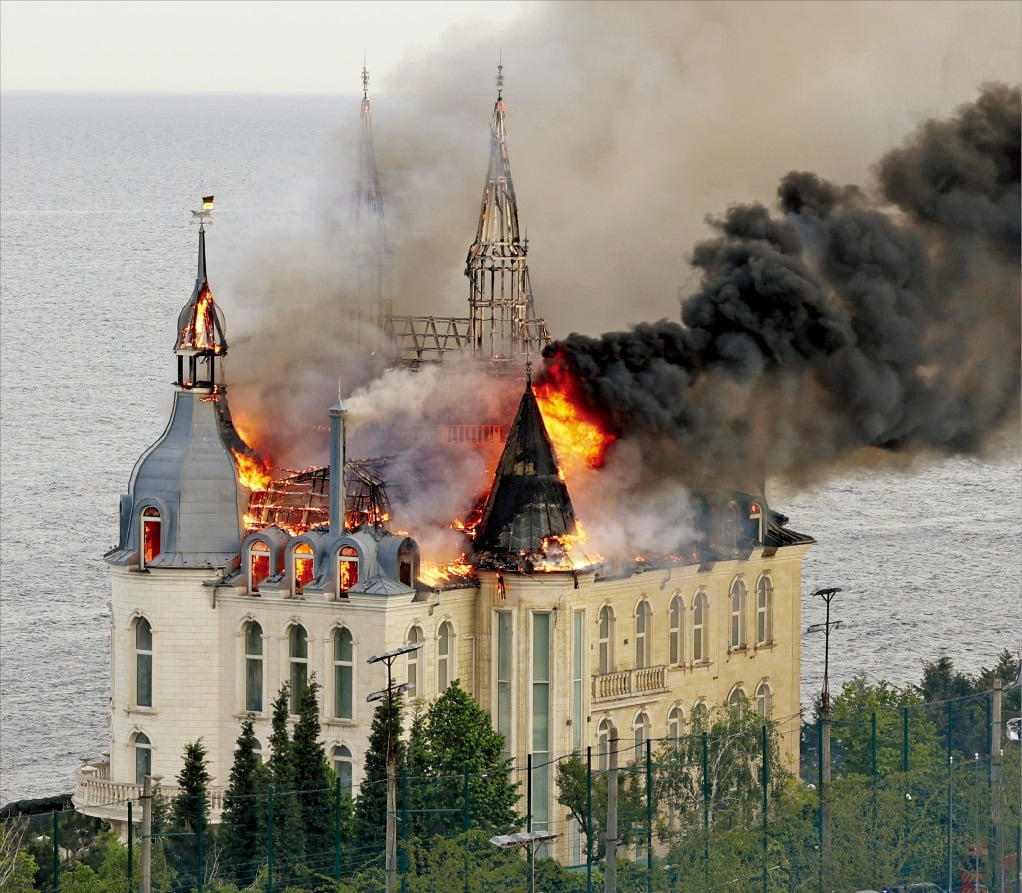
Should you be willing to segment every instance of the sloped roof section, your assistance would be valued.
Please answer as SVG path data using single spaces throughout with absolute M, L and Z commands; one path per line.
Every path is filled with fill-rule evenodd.
M 523 395 L 494 477 L 494 481 L 474 536 L 474 549 L 478 556 L 489 556 L 498 561 L 543 552 L 545 539 L 576 533 L 575 515 L 565 482 L 561 479 L 555 454 L 547 432 L 530 381 Z

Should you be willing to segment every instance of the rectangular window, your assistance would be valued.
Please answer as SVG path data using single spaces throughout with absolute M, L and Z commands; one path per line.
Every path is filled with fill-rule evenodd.
M 533 787 L 532 808 L 533 830 L 545 830 L 549 820 L 550 770 L 549 761 L 550 739 L 550 613 L 538 613 L 533 615 L 532 665 L 532 721 Z
M 508 612 L 499 612 L 497 618 L 497 729 L 504 737 L 504 747 L 502 753 L 505 759 L 511 757 L 513 724 L 512 713 L 513 633 L 512 629 L 513 615 Z
M 262 711 L 262 691 L 263 687 L 262 670 L 262 657 L 247 656 L 246 661 L 246 710 L 258 713 Z
M 572 750 L 581 753 L 583 737 L 583 697 L 584 625 L 585 611 L 576 609 L 573 613 L 572 676 L 571 710 L 572 728 Z
M 137 653 L 136 705 L 141 706 L 152 707 L 152 653 Z

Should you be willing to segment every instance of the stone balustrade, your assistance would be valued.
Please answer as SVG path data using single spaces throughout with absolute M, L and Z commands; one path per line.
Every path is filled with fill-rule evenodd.
M 638 668 L 600 675 L 593 677 L 592 700 L 595 702 L 632 697 L 666 690 L 667 665 Z
M 75 789 L 72 801 L 76 809 L 87 815 L 94 816 L 112 822 L 127 822 L 127 805 L 129 801 L 133 802 L 133 821 L 141 822 L 142 784 L 113 781 L 109 777 L 109 763 L 85 764 L 77 771 Z M 223 799 L 226 788 L 215 787 L 208 790 L 210 824 L 219 824 Z M 168 800 L 173 800 L 180 791 L 175 785 L 170 787 L 160 784 L 159 793 Z

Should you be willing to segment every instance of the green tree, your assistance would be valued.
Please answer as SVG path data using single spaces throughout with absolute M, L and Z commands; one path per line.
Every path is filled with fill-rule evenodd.
M 174 821 L 179 830 L 195 832 L 208 828 L 209 807 L 208 796 L 208 787 L 213 778 L 208 770 L 207 752 L 200 738 L 194 742 L 186 744 L 184 752 L 182 769 L 177 778 L 179 792 L 173 801 L 173 815 Z
M 355 808 L 356 833 L 363 856 L 378 852 L 383 846 L 385 838 L 387 762 L 388 741 L 392 742 L 395 750 L 397 772 L 401 772 L 406 767 L 406 749 L 401 736 L 403 707 L 400 693 L 396 693 L 390 700 L 384 698 L 377 706 L 373 717 L 368 745 L 363 764 L 363 777 Z
M 269 772 L 262 762 L 253 730 L 253 722 L 251 718 L 243 721 L 237 742 L 228 787 L 224 796 L 220 837 L 222 843 L 223 873 L 242 887 L 247 887 L 255 880 L 266 853 L 266 827 L 267 789 L 269 785 Z
M 28 828 L 29 821 L 13 819 L 4 822 L 0 827 L 0 889 L 6 893 L 30 893 L 34 887 L 34 879 L 37 867 L 35 858 L 23 847 L 25 834 Z
M 285 881 L 295 880 L 295 872 L 304 864 L 305 844 L 298 799 L 295 794 L 295 773 L 293 747 L 288 725 L 290 713 L 290 684 L 284 681 L 272 706 L 270 746 L 271 752 L 268 764 L 270 779 L 273 790 L 273 826 L 272 830 L 277 874 L 275 885 L 283 886 Z
M 909 722 L 908 756 L 909 766 L 934 766 L 942 763 L 942 754 L 935 727 L 922 708 L 922 697 L 914 686 L 897 687 L 885 681 L 870 683 L 861 673 L 845 683 L 833 704 L 832 749 L 835 774 L 854 774 L 868 776 L 873 775 L 873 716 L 876 716 L 876 768 L 878 777 L 901 771 L 904 758 L 904 721 L 906 708 Z
M 515 809 L 518 798 L 518 784 L 511 780 L 510 760 L 503 757 L 504 737 L 492 727 L 490 718 L 455 679 L 421 719 L 413 724 L 409 745 L 409 770 L 414 800 L 420 810 L 428 807 L 430 812 L 415 812 L 413 824 L 421 833 L 450 834 L 462 828 L 466 809 L 471 827 L 505 831 L 522 823 Z M 465 801 L 465 770 L 469 773 L 467 805 Z
M 326 872 L 333 863 L 334 853 L 334 823 L 336 807 L 334 801 L 334 773 L 328 762 L 320 736 L 318 693 L 320 687 L 314 675 L 301 694 L 298 719 L 293 730 L 292 755 L 294 770 L 294 788 L 299 799 L 299 810 L 305 838 L 306 865 L 313 871 Z

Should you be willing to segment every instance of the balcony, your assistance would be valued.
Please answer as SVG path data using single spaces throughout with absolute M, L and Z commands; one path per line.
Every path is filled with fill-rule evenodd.
M 128 818 L 127 801 L 134 801 L 133 821 L 141 822 L 141 806 L 142 784 L 119 782 L 109 779 L 109 763 L 102 762 L 87 764 L 79 768 L 76 777 L 75 791 L 72 800 L 74 806 L 82 813 L 115 823 L 126 823 Z M 207 790 L 210 809 L 209 815 L 211 824 L 219 824 L 225 788 L 218 787 Z M 172 801 L 178 792 L 178 787 L 159 787 L 162 796 Z
M 666 691 L 667 665 L 632 669 L 593 677 L 592 698 L 593 703 L 658 693 Z

